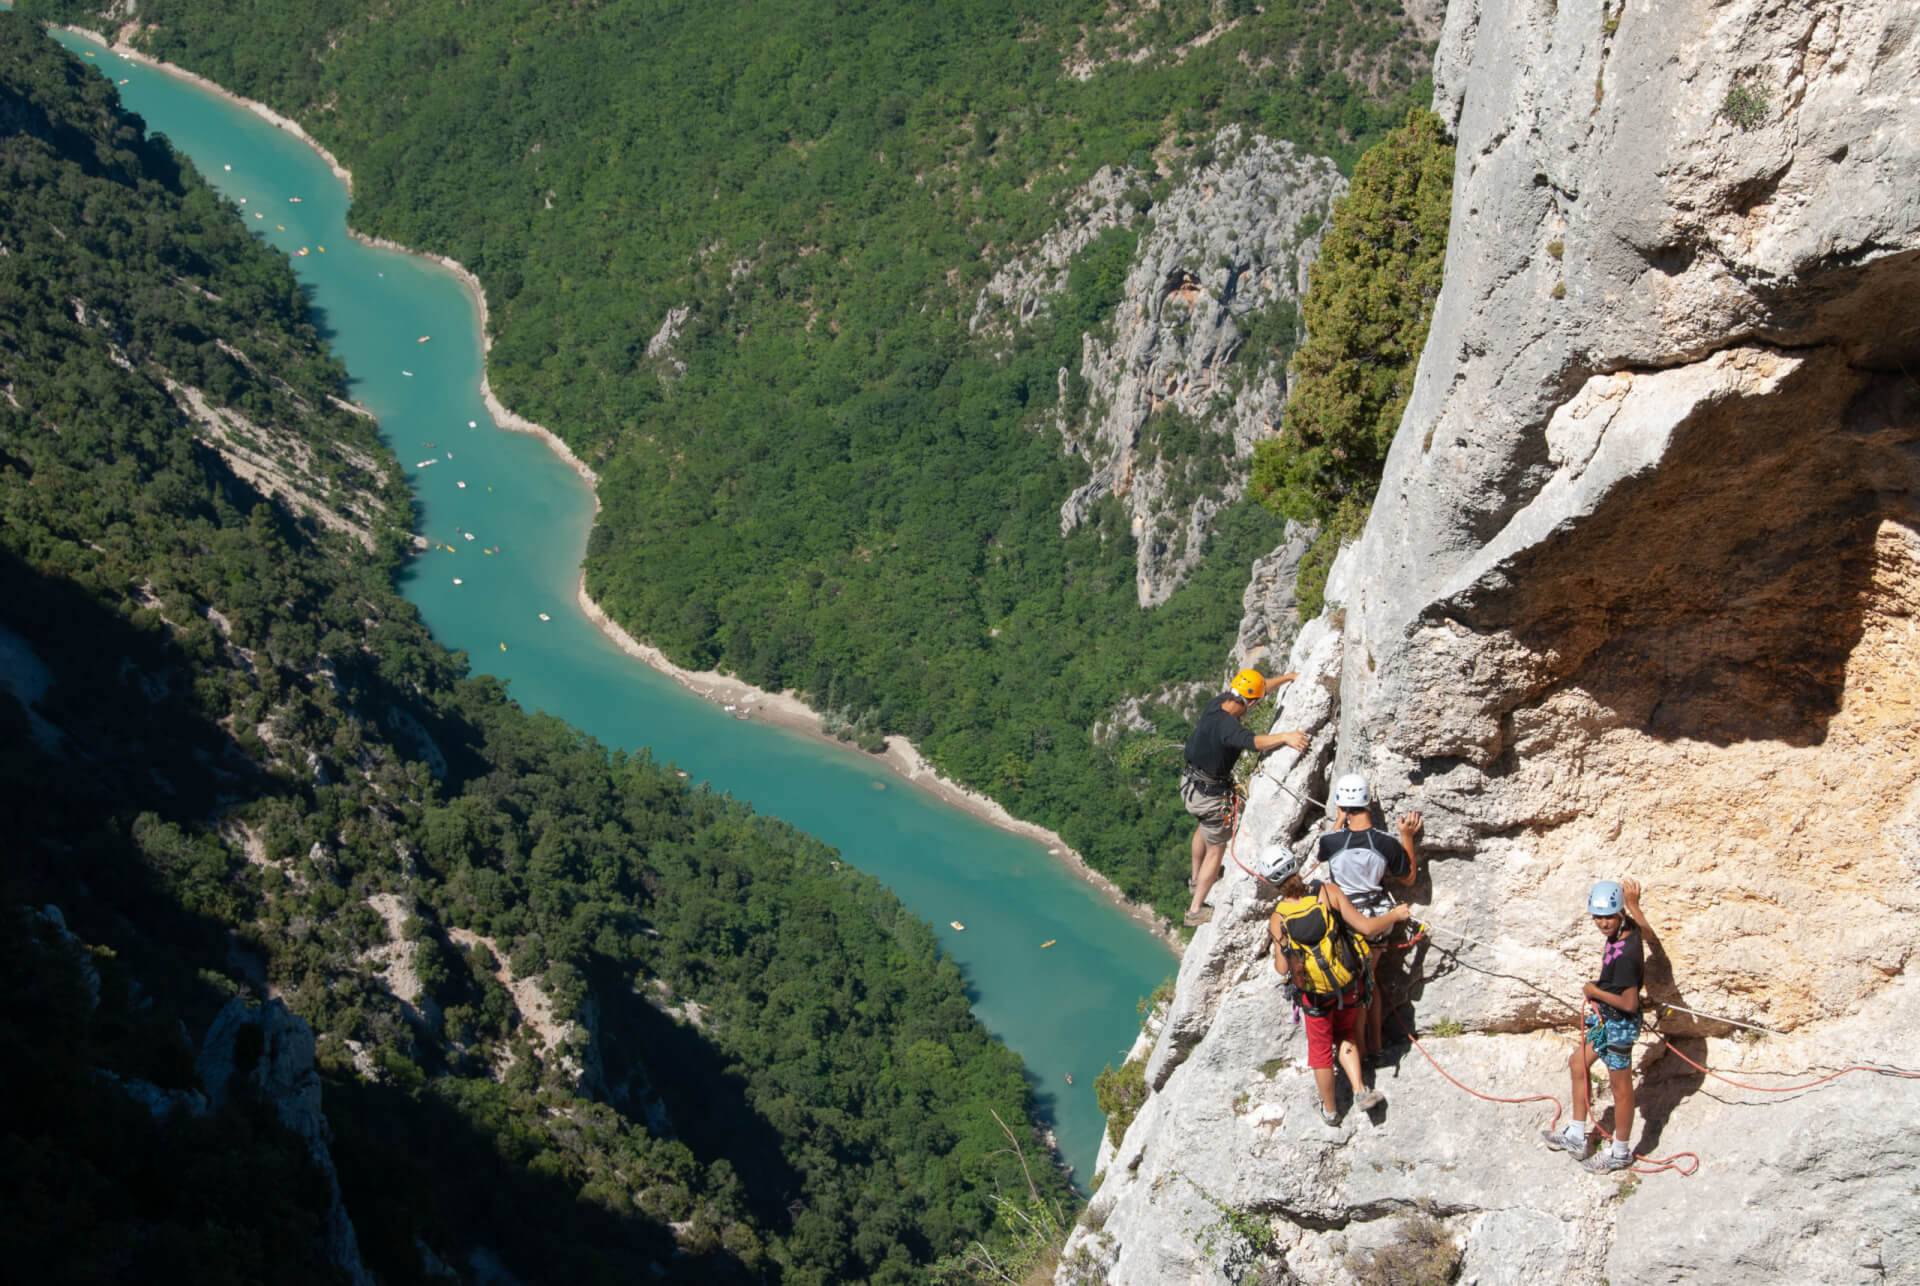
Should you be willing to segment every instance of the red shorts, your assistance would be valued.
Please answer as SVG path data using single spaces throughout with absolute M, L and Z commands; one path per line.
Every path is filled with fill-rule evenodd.
M 1342 999 L 1347 1007 L 1335 1009 L 1323 1015 L 1302 1014 L 1308 1042 L 1308 1066 L 1312 1069 L 1330 1068 L 1334 1066 L 1334 1050 L 1336 1041 L 1350 1041 L 1355 1039 L 1362 1010 L 1358 1006 L 1359 992 L 1357 988 Z

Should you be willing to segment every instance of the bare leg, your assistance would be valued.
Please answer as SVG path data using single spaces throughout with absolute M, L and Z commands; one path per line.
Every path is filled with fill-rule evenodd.
M 1362 1078 L 1358 1045 L 1352 1040 L 1342 1040 L 1337 1047 L 1336 1057 L 1340 1067 L 1345 1072 L 1350 1084 L 1354 1096 L 1357 1100 L 1367 1092 Z
M 1363 1056 L 1372 1054 L 1383 1048 L 1383 1023 L 1386 1007 L 1386 1000 L 1384 986 L 1378 975 L 1376 959 L 1370 956 L 1367 967 L 1370 973 L 1374 974 L 1370 1003 L 1362 1016 L 1359 1033 Z
M 1193 898 L 1189 908 L 1189 914 L 1197 914 L 1220 875 L 1225 849 L 1224 845 L 1206 846 L 1204 858 L 1197 872 Z
M 1569 1064 L 1571 1075 L 1571 1109 L 1573 1121 L 1590 1121 L 1590 1099 L 1588 1071 L 1596 1055 L 1583 1038 L 1579 1046 L 1570 1057 Z
M 1332 1067 L 1312 1069 L 1324 1109 L 1329 1113 L 1336 1111 L 1335 1100 L 1335 1075 Z
M 1609 1077 L 1614 1103 L 1614 1122 L 1613 1133 L 1616 1140 L 1631 1147 L 1635 1102 L 1631 1066 L 1625 1069 L 1609 1069 Z
M 1203 858 L 1205 854 L 1206 847 L 1201 826 L 1196 825 L 1190 844 L 1190 870 L 1189 887 L 1197 887 Z

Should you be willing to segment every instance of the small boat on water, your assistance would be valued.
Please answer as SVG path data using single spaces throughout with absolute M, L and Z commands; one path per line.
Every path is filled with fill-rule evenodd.
M 468 486 L 463 480 L 457 482 L 457 487 L 460 489 L 464 489 Z
M 464 584 L 462 578 L 456 577 L 452 579 L 452 583 L 457 586 Z
M 466 540 L 471 541 L 475 539 L 474 533 L 466 532 L 463 535 Z
M 289 198 L 289 203 L 302 203 L 302 198 L 296 195 Z
M 416 467 L 423 469 L 434 465 L 440 462 L 436 459 L 428 458 L 417 463 Z
M 423 344 L 430 341 L 430 336 L 423 335 L 418 338 L 417 343 Z
M 1041 949 L 1046 949 L 1051 947 L 1056 944 L 1057 939 L 1050 939 L 1041 944 Z
M 472 429 L 477 427 L 477 421 L 471 420 L 468 423 L 468 427 Z
M 546 622 L 551 620 L 550 616 L 546 613 L 543 612 L 538 614 L 541 621 Z M 686 776 L 684 772 L 679 775 Z
M 500 642 L 499 647 L 502 652 L 508 651 L 507 646 L 504 642 Z
M 1064 1075 L 1065 1080 L 1068 1085 L 1072 1085 L 1074 1083 L 1073 1078 L 1070 1073 Z
M 957 920 L 950 921 L 950 927 L 957 931 L 964 931 L 965 925 L 961 922 Z
M 403 376 L 412 377 L 413 373 L 412 371 L 403 369 L 402 372 Z

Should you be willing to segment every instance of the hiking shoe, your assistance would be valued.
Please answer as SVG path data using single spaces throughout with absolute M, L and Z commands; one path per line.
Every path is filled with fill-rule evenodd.
M 1561 1129 L 1540 1131 L 1542 1139 L 1549 1147 L 1571 1153 L 1577 1160 L 1586 1158 L 1589 1143 L 1588 1136 L 1584 1133 L 1577 1136 Z
M 1356 1094 L 1353 1103 L 1355 1109 L 1362 1112 L 1370 1112 L 1387 1104 L 1386 1096 L 1376 1088 L 1372 1088 Z
M 1610 1147 L 1603 1147 L 1582 1163 L 1585 1169 L 1594 1173 L 1606 1173 L 1630 1168 L 1636 1161 L 1632 1155 L 1619 1155 Z
M 1310 1102 L 1324 1124 L 1329 1127 L 1338 1127 L 1341 1117 L 1337 1109 L 1330 1110 L 1324 1107 L 1317 1088 L 1309 1091 Z
M 1215 909 L 1211 906 L 1203 906 L 1197 911 L 1191 911 L 1186 914 L 1183 921 L 1186 927 L 1197 927 L 1211 920 Z

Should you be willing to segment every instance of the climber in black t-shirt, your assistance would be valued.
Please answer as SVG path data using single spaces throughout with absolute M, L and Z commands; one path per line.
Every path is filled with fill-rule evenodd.
M 1629 1144 L 1635 1106 L 1631 1055 L 1641 1027 L 1641 990 L 1644 980 L 1644 937 L 1658 942 L 1639 903 L 1640 887 L 1632 878 L 1619 882 L 1603 879 L 1590 891 L 1588 911 L 1605 939 L 1599 976 L 1582 989 L 1586 1012 L 1583 1040 L 1570 1059 L 1573 1118 L 1564 1129 L 1541 1132 L 1547 1144 L 1583 1159 L 1587 1170 L 1602 1172 L 1629 1168 L 1634 1163 Z M 1615 1112 L 1612 1144 L 1587 1157 L 1590 1103 L 1588 1072 L 1596 1058 L 1607 1066 Z
M 1239 722 L 1251 704 L 1262 699 L 1268 690 L 1297 678 L 1294 672 L 1269 680 L 1251 669 L 1239 671 L 1227 691 L 1210 703 L 1187 741 L 1181 796 L 1187 810 L 1198 821 L 1190 845 L 1190 884 L 1194 892 L 1184 922 L 1191 928 L 1212 918 L 1204 902 L 1219 877 L 1229 833 L 1228 825 L 1234 788 L 1232 773 L 1240 754 L 1248 750 L 1264 752 L 1284 746 L 1305 752 L 1310 740 L 1303 730 L 1255 735 Z

